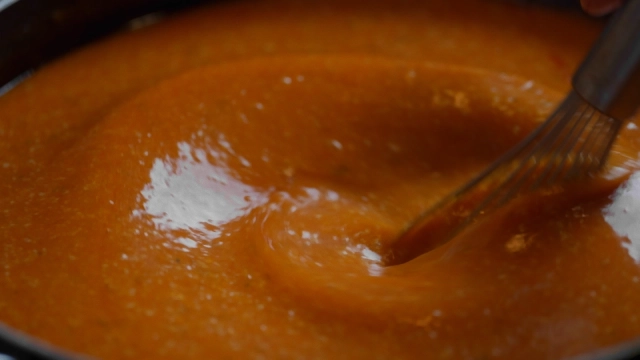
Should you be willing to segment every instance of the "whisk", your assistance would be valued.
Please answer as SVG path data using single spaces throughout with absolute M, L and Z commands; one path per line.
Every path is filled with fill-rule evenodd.
M 629 0 L 623 8 L 617 11 L 573 77 L 573 89 L 550 117 L 532 133 L 464 186 L 446 197 L 418 217 L 392 246 L 386 258 L 387 265 L 401 263 L 447 242 L 469 225 L 502 206 L 519 195 L 595 174 L 605 164 L 612 145 L 626 119 L 633 115 L 640 104 L 640 0 Z

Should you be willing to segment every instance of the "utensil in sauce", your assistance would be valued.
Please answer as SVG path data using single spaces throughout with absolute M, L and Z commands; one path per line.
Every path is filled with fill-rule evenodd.
M 405 262 L 449 241 L 468 226 L 522 194 L 545 189 L 577 179 L 589 177 L 602 168 L 606 161 L 612 145 L 626 119 L 633 115 L 640 104 L 640 2 L 632 0 L 615 13 L 607 26 L 575 74 L 572 81 L 573 89 L 552 115 L 532 133 L 469 182 L 420 215 L 391 247 L 386 258 L 387 264 L 391 265 Z

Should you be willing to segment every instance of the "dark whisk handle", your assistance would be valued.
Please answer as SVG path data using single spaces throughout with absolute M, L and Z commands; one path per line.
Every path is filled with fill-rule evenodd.
M 628 0 L 624 6 L 613 15 L 608 24 L 573 77 L 573 86 L 575 91 L 594 107 L 604 114 L 619 120 L 627 119 L 634 114 L 640 105 L 640 0 Z

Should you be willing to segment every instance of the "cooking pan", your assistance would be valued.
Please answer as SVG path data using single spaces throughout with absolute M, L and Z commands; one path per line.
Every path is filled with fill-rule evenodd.
M 113 32 L 123 29 L 137 19 L 145 19 L 152 13 L 154 20 L 176 11 L 202 3 L 208 0 L 96 0 L 88 1 L 66 0 L 0 0 L 0 96 L 22 80 L 41 65 L 75 48 Z M 52 360 L 76 358 L 80 356 L 53 347 L 3 325 L 0 318 L 0 360 Z M 623 360 L 640 359 L 640 338 L 631 342 L 576 357 L 570 360 Z M 578 8 L 578 0 L 518 0 L 524 7 L 534 2 L 538 5 Z

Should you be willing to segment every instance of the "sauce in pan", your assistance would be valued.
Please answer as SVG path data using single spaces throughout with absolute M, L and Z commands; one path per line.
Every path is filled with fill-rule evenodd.
M 401 265 L 384 266 L 384 250 L 417 214 L 471 177 L 543 121 L 566 92 L 572 71 L 598 32 L 599 25 L 577 14 L 491 1 L 322 1 L 237 2 L 200 8 L 138 30 L 115 35 L 53 62 L 0 99 L 0 322 L 66 349 L 108 359 L 303 358 L 554 359 L 586 352 L 640 336 L 640 177 L 633 175 L 640 150 L 638 131 L 633 122 L 625 129 L 602 176 L 579 188 L 521 199 L 447 244 Z

